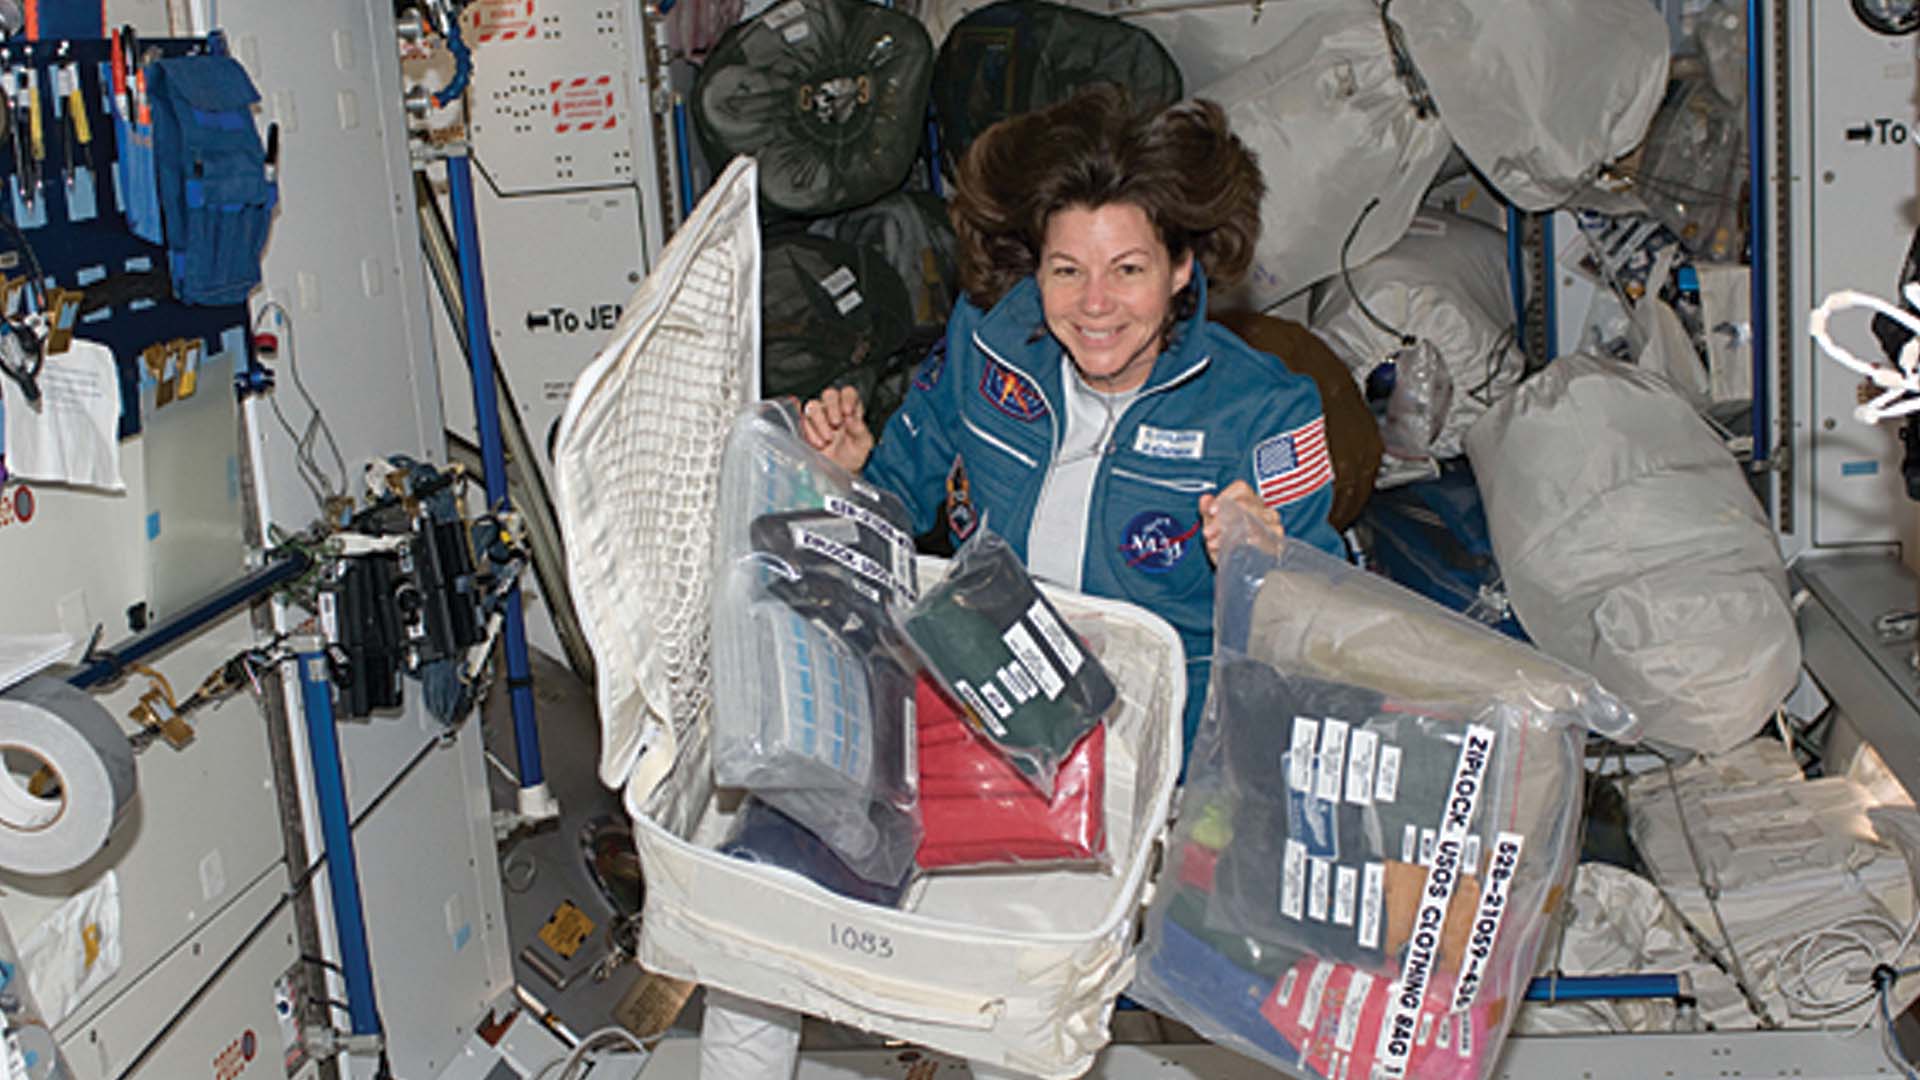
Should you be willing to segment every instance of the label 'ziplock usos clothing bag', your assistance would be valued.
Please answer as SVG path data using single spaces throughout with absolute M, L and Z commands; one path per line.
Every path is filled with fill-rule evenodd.
M 713 611 L 714 706 L 712 760 L 717 784 L 745 788 L 819 837 L 857 875 L 878 885 L 896 886 L 909 871 L 919 839 L 910 757 L 914 661 L 889 612 L 915 596 L 913 550 L 899 501 L 856 480 L 803 442 L 792 402 L 757 404 L 741 414 L 730 433 L 721 466 Z
M 1132 997 L 1296 1078 L 1415 1077 L 1421 1080 L 1482 1080 L 1489 1075 L 1577 856 L 1583 731 L 1591 720 L 1628 733 L 1631 721 L 1592 679 L 1379 578 L 1296 543 L 1283 543 L 1277 556 L 1233 539 L 1233 524 L 1218 583 L 1214 675 L 1165 869 L 1150 909 Z

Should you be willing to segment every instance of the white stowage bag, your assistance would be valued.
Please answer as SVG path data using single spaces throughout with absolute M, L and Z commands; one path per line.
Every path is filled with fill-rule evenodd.
M 1461 216 L 1425 211 L 1415 217 L 1405 236 L 1383 254 L 1350 270 L 1352 289 L 1337 275 L 1316 290 L 1309 323 L 1366 387 L 1369 375 L 1400 348 L 1400 341 L 1365 316 L 1354 302 L 1356 291 L 1368 310 L 1390 327 L 1434 346 L 1450 377 L 1452 392 L 1429 445 L 1411 456 L 1390 445 L 1375 486 L 1389 486 L 1433 474 L 1431 460 L 1463 454 L 1465 433 L 1490 405 L 1510 393 L 1525 370 L 1525 357 L 1515 341 L 1505 238 L 1498 230 Z
M 1342 244 L 1372 199 L 1381 201 L 1367 216 L 1347 258 L 1355 265 L 1383 251 L 1398 240 L 1451 147 L 1437 117 L 1421 117 L 1396 67 L 1379 12 L 1370 5 L 1336 0 L 1303 0 L 1310 13 L 1278 46 L 1192 95 L 1218 102 L 1226 111 L 1233 129 L 1256 155 L 1267 182 L 1260 236 L 1245 298 L 1255 309 L 1268 307 L 1339 269 Z
M 1718 752 L 1747 739 L 1795 684 L 1801 649 L 1774 538 L 1737 464 L 1711 430 L 1660 375 L 1579 352 L 1549 365 L 1488 413 L 1467 435 L 1466 446 L 1486 507 L 1493 544 L 1516 612 L 1528 634 L 1547 653 L 1591 673 L 1631 706 L 1649 739 L 1701 752 Z
M 1633 149 L 1643 138 L 1666 89 L 1669 52 L 1667 25 L 1654 4 L 1635 0 L 1394 0 L 1389 13 L 1403 30 L 1408 51 L 1437 104 L 1448 132 L 1482 175 L 1510 201 L 1531 212 L 1557 207 L 1584 190 L 1602 165 Z

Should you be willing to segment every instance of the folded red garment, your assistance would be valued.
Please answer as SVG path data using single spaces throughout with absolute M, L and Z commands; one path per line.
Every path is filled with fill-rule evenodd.
M 1096 725 L 1062 760 L 1050 801 L 999 752 L 972 731 L 957 705 L 924 673 L 916 685 L 916 726 L 923 837 L 916 860 L 924 870 L 1035 863 L 1095 863 L 1105 859 L 1104 803 L 1105 725 Z

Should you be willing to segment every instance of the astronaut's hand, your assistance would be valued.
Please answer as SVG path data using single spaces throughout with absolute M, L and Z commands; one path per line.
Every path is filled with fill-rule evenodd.
M 866 424 L 859 392 L 853 387 L 835 387 L 827 390 L 803 407 L 802 434 L 808 444 L 850 472 L 857 473 L 863 468 L 875 445 L 875 438 Z
M 1217 566 L 1223 548 L 1232 540 L 1247 541 L 1275 554 L 1279 551 L 1285 532 L 1277 510 L 1267 505 L 1245 480 L 1236 480 L 1217 495 L 1201 495 L 1198 505 L 1208 556 Z

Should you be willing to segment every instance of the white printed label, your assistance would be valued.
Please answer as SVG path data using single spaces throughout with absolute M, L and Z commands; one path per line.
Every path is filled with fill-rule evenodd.
M 826 509 L 831 513 L 857 522 L 878 534 L 896 547 L 903 547 L 910 551 L 914 548 L 912 538 L 881 516 L 864 507 L 837 496 L 827 496 L 824 501 Z
M 1421 1016 L 1416 1042 L 1417 1046 L 1425 1046 L 1432 1040 L 1434 1017 L 1432 1013 L 1426 1013 Z
M 1289 1005 L 1298 980 L 1298 969 L 1290 969 L 1281 983 L 1277 997 L 1277 1004 L 1282 1007 Z
M 831 296 L 836 296 L 855 285 L 856 278 L 853 272 L 847 266 L 841 266 L 824 278 L 820 279 L 820 284 Z
M 1347 739 L 1350 725 L 1343 721 L 1328 718 L 1323 725 L 1315 776 L 1315 796 L 1324 802 L 1336 802 L 1340 801 L 1340 789 L 1346 762 Z
M 1390 803 L 1396 800 L 1402 750 L 1398 746 L 1388 745 L 1380 749 L 1378 770 L 1375 782 L 1373 797 L 1375 802 Z
M 1452 1009 L 1462 1013 L 1471 1006 L 1479 991 L 1508 905 L 1511 887 L 1524 843 L 1524 835 L 1502 831 L 1497 835 L 1482 892 L 1466 947 L 1461 973 L 1456 985 Z
M 1350 978 L 1336 1028 L 1334 1041 L 1337 1049 L 1343 1052 L 1351 1052 L 1356 1040 L 1365 1003 L 1375 981 L 1372 975 L 1363 971 L 1355 970 Z
M 955 691 L 969 707 L 973 714 L 997 736 L 1001 738 L 1007 737 L 1008 732 L 978 693 L 967 681 L 955 679 L 953 685 Z
M 1471 1057 L 1472 1051 L 1472 1031 L 1470 1014 L 1462 1013 L 1459 1017 L 1459 1033 L 1457 1045 L 1457 1053 L 1460 1058 L 1467 1059 Z
M 887 588 L 904 591 L 888 569 L 867 556 L 819 533 L 803 527 L 795 526 L 792 530 L 797 545 L 802 549 L 822 555 Z
M 1384 867 L 1382 863 L 1372 862 L 1363 867 L 1362 895 L 1358 922 L 1357 939 L 1361 947 L 1370 950 L 1377 949 L 1380 945 L 1383 904 L 1384 900 Z
M 1357 729 L 1351 735 L 1345 787 L 1346 801 L 1367 806 L 1372 802 L 1379 737 L 1377 733 L 1364 729 Z
M 1333 920 L 1338 926 L 1354 926 L 1359 877 L 1359 873 L 1354 867 L 1342 865 L 1336 868 L 1333 911 Z
M 1204 430 L 1178 430 L 1162 429 L 1143 424 L 1136 431 L 1133 449 L 1138 453 L 1152 457 L 1170 459 L 1199 460 L 1203 457 L 1205 434 Z
M 1333 963 L 1322 960 L 1317 963 L 1308 983 L 1299 1019 L 1302 1028 L 1310 1032 L 1317 1022 L 1328 982 L 1335 968 Z
M 1310 918 L 1316 921 L 1326 921 L 1328 917 L 1332 874 L 1331 863 L 1325 859 L 1315 858 L 1310 861 L 1311 876 L 1308 904 L 1308 913 Z
M 987 700 L 1000 719 L 1004 719 L 1010 716 L 1012 712 L 1011 706 L 992 683 L 988 682 L 980 685 L 980 692 Z M 996 734 L 1005 735 L 1004 728 L 996 726 Z
M 1084 656 L 1075 642 L 1072 634 L 1063 627 L 1042 600 L 1036 600 L 1026 612 L 1026 618 L 1035 626 L 1064 666 L 1069 676 L 1076 675 L 1084 662 Z
M 1404 825 L 1401 852 L 1401 861 L 1407 863 L 1417 863 L 1419 856 L 1419 829 L 1414 825 L 1410 823 Z
M 839 296 L 835 302 L 837 309 L 843 317 L 861 305 L 863 298 L 861 294 L 856 288 Z
M 324 638 L 331 643 L 339 641 L 337 618 L 336 597 L 332 591 L 322 591 L 318 594 L 320 620 Z
M 1403 961 L 1400 986 L 1384 1022 L 1390 1032 L 1380 1064 L 1383 1075 L 1391 1077 L 1404 1076 L 1417 1020 L 1437 964 L 1446 910 L 1458 883 L 1465 840 L 1483 788 L 1494 746 L 1495 730 L 1481 725 L 1468 726 L 1445 798 L 1444 812 Z
M 1420 836 L 1420 841 L 1417 862 L 1424 867 L 1432 864 L 1435 847 L 1438 835 L 1434 829 L 1422 829 Z
M 1296 920 L 1302 917 L 1304 899 L 1307 855 L 1305 845 L 1297 840 L 1289 839 L 1286 844 L 1283 860 L 1283 872 L 1281 910 L 1285 917 Z
M 1032 699 L 1038 694 L 1038 688 L 1021 664 L 1014 662 L 1009 664 L 998 672 L 998 678 L 1013 696 L 1017 704 L 1023 704 Z
M 1482 849 L 1482 840 L 1478 834 L 1468 835 L 1464 843 L 1463 866 L 1463 872 L 1469 876 L 1477 875 Z
M 920 776 L 917 763 L 918 746 L 917 741 L 917 703 L 914 693 L 909 691 L 902 698 L 905 741 L 903 751 L 905 766 L 905 775 L 910 792 L 917 796 Z
M 1001 633 L 1002 640 L 1036 680 L 1048 699 L 1054 700 L 1064 691 L 1066 684 L 1059 673 L 1041 651 L 1035 639 L 1022 623 L 1016 623 Z
M 1288 773 L 1289 786 L 1296 791 L 1309 791 L 1312 780 L 1312 768 L 1315 747 L 1318 740 L 1318 722 L 1302 717 L 1296 717 L 1293 728 Z
M 1452 1023 L 1452 1018 L 1450 1014 L 1440 1016 L 1437 1021 L 1437 1027 L 1435 1039 L 1435 1045 L 1440 1048 L 1447 1048 L 1451 1045 Z

